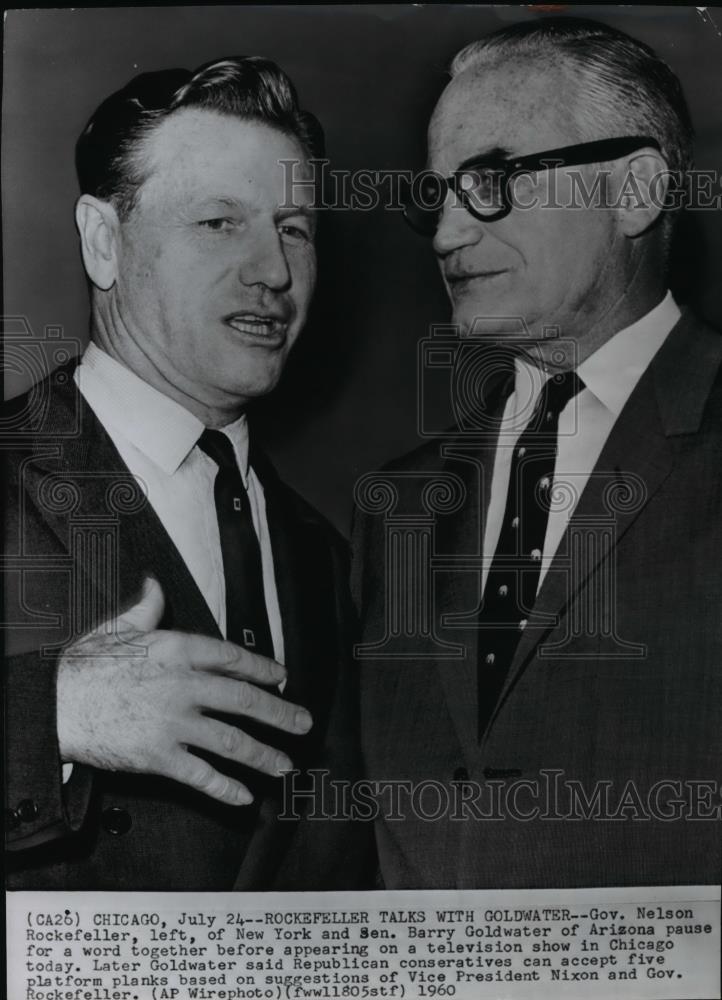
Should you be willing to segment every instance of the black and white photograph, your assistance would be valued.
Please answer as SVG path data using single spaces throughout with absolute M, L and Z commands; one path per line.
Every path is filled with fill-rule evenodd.
M 722 821 L 722 11 L 712 6 L 305 4 L 14 9 L 5 13 L 2 117 L 4 608 L 6 893 L 10 1000 L 172 1000 L 255 997 L 715 998 L 720 994 Z

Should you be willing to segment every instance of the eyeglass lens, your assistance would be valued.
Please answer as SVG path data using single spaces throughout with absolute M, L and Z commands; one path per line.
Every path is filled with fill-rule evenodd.
M 505 181 L 505 171 L 489 167 L 460 171 L 448 180 L 437 174 L 429 172 L 418 176 L 407 194 L 404 214 L 408 222 L 420 232 L 431 236 L 435 233 L 450 188 L 458 207 L 466 209 L 479 216 L 495 216 L 505 207 L 504 193 Z

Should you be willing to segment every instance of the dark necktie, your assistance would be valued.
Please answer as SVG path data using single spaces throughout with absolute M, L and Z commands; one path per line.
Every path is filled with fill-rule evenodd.
M 221 545 L 226 591 L 226 634 L 228 639 L 255 652 L 273 658 L 274 652 L 264 594 L 260 545 L 253 524 L 249 499 L 236 460 L 232 444 L 227 436 L 220 431 L 205 429 L 197 444 L 218 466 L 214 489 L 214 493 Z
M 507 500 L 500 535 L 487 579 L 480 618 L 478 673 L 478 735 L 481 740 L 494 710 L 508 673 L 514 654 L 535 602 L 540 574 L 557 450 L 557 436 L 559 415 L 569 401 L 585 387 L 574 371 L 553 375 L 545 383 L 531 419 L 515 445 L 511 465 Z

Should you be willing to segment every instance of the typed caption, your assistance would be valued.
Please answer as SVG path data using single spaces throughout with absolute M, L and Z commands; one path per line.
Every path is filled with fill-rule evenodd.
M 603 889 L 344 893 L 184 893 L 16 892 L 7 896 L 8 995 L 15 1000 L 215 1000 L 323 998 L 517 998 L 541 997 L 706 1000 L 720 997 L 720 889 L 707 886 Z

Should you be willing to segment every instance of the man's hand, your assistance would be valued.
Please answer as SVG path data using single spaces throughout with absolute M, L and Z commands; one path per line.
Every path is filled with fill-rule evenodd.
M 253 800 L 246 786 L 216 770 L 204 760 L 188 752 L 188 746 L 204 750 L 274 776 L 294 766 L 286 755 L 246 735 L 242 730 L 203 715 L 208 711 L 249 717 L 289 733 L 302 734 L 311 729 L 312 719 L 306 710 L 272 694 L 256 685 L 278 685 L 286 676 L 282 665 L 223 640 L 155 628 L 163 615 L 164 599 L 159 583 L 147 577 L 140 601 L 131 609 L 70 645 L 60 659 L 57 684 L 57 715 L 61 759 L 105 769 L 158 774 L 174 779 L 227 804 L 244 805 Z

